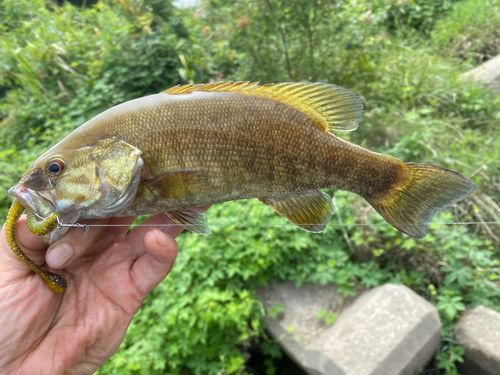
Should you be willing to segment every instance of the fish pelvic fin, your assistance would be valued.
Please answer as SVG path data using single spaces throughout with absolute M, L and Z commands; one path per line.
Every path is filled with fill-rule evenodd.
M 420 164 L 406 163 L 410 173 L 406 181 L 391 189 L 383 196 L 377 199 L 367 199 L 373 208 L 390 224 L 399 230 L 414 238 L 421 238 L 425 237 L 428 225 L 435 213 L 448 207 L 464 199 L 473 193 L 476 189 L 475 183 L 456 172 L 440 167 L 427 164 Z
M 165 215 L 174 223 L 179 225 L 185 229 L 197 234 L 202 234 L 204 235 L 211 234 L 204 211 L 199 208 L 190 208 L 186 209 L 165 212 Z
M 173 87 L 163 92 L 164 94 L 175 95 L 190 94 L 194 92 L 232 92 L 244 95 L 252 95 L 269 98 L 298 109 L 312 117 L 319 128 L 325 132 L 330 131 L 351 131 L 356 129 L 361 119 L 363 112 L 363 106 L 361 100 L 352 92 L 335 84 L 302 82 L 294 83 L 283 83 L 260 85 L 256 82 L 220 82 L 204 84 L 195 84 Z
M 292 223 L 309 232 L 319 233 L 323 232 L 331 217 L 333 212 L 333 206 L 331 198 L 325 193 L 319 190 L 310 190 L 308 191 L 272 197 L 261 198 L 260 201 L 273 209 L 279 214 L 284 217 Z

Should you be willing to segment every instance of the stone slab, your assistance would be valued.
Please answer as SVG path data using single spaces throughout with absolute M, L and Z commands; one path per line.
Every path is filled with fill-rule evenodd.
M 268 288 L 258 290 L 257 295 L 267 309 L 280 302 L 284 305 L 284 312 L 276 319 L 266 318 L 269 331 L 287 353 L 294 360 L 310 375 L 401 375 L 418 373 L 435 354 L 440 338 L 441 325 L 437 311 L 434 306 L 405 286 L 388 284 L 366 292 L 354 301 L 344 300 L 332 283 L 322 286 L 307 283 L 297 289 L 291 282 L 279 285 L 273 284 Z M 320 309 L 335 313 L 341 312 L 335 324 L 329 327 L 315 316 Z M 291 335 L 289 327 L 294 327 Z
M 321 374 L 341 375 L 393 375 L 413 374 L 419 372 L 427 363 L 435 353 L 440 339 L 441 324 L 438 313 L 435 307 L 406 286 L 387 284 L 367 292 L 354 302 L 352 306 L 342 313 L 335 325 L 316 339 L 308 350 L 316 353 L 316 358 L 309 359 L 317 363 Z
M 326 329 L 329 328 L 323 320 L 317 318 L 318 311 L 326 310 L 328 315 L 333 313 L 337 314 L 355 298 L 351 297 L 346 298 L 337 292 L 337 286 L 332 283 L 328 283 L 324 286 L 312 283 L 304 283 L 298 289 L 293 282 L 278 284 L 271 280 L 270 287 L 261 287 L 257 289 L 257 297 L 263 304 L 267 311 L 278 303 L 283 304 L 283 312 L 279 314 L 275 320 L 266 316 L 265 320 L 268 326 L 268 330 L 274 338 L 279 340 L 280 345 L 287 355 L 303 368 L 308 354 L 304 351 L 310 343 Z M 288 329 L 293 326 L 293 333 Z M 318 373 L 308 372 L 315 375 Z
M 461 75 L 465 78 L 472 79 L 476 81 L 482 82 L 491 87 L 495 91 L 500 93 L 500 55 L 497 55 L 489 60 L 483 64 Z
M 478 306 L 463 315 L 456 326 L 455 335 L 456 340 L 464 347 L 465 353 L 465 364 L 459 365 L 461 375 L 496 375 L 500 374 L 500 313 L 490 308 L 482 306 Z

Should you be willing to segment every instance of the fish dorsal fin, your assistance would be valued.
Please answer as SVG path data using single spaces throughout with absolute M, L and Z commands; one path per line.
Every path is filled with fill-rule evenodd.
M 360 122 L 363 112 L 363 106 L 360 99 L 350 91 L 334 84 L 301 82 L 295 83 L 283 83 L 260 85 L 256 82 L 220 82 L 204 84 L 193 84 L 181 86 L 175 86 L 162 93 L 172 95 L 190 94 L 194 92 L 232 92 L 269 98 L 301 110 L 316 120 L 325 132 L 330 130 L 345 131 L 355 130 Z

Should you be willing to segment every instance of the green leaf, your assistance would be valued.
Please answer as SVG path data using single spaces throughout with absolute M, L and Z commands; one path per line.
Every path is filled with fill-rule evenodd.
M 278 302 L 270 308 L 267 315 L 271 318 L 276 318 L 280 313 L 284 311 L 284 306 L 282 303 Z
M 328 313 L 326 309 L 322 309 L 321 311 L 320 309 L 316 315 L 317 318 L 320 319 L 324 318 L 327 314 Z
M 331 325 L 335 323 L 336 319 L 336 314 L 330 313 L 325 318 L 325 322 L 327 325 Z

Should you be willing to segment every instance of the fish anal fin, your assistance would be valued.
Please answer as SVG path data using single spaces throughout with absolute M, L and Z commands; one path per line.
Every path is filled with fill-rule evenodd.
M 230 92 L 269 98 L 298 109 L 312 117 L 321 129 L 326 132 L 331 130 L 342 131 L 350 131 L 356 129 L 361 119 L 363 112 L 363 106 L 361 100 L 350 91 L 334 84 L 305 82 L 258 85 L 258 82 L 219 82 L 204 84 L 195 84 L 173 87 L 163 92 L 163 94 L 176 95 L 190 94 L 196 92 Z
M 162 198 L 169 199 L 181 198 L 186 196 L 189 194 L 197 194 L 202 193 L 204 189 L 207 189 L 207 175 L 204 171 L 194 170 L 182 170 L 178 171 L 164 173 L 142 183 L 149 188 L 153 192 L 162 196 Z
M 310 190 L 302 192 L 272 197 L 259 198 L 261 202 L 267 205 L 292 223 L 309 232 L 319 233 L 324 231 L 333 213 L 333 206 L 331 198 L 325 193 L 319 190 Z
M 189 208 L 187 209 L 177 210 L 165 212 L 165 215 L 173 222 L 194 233 L 199 234 L 211 234 L 204 211 L 203 209 L 197 208 Z

